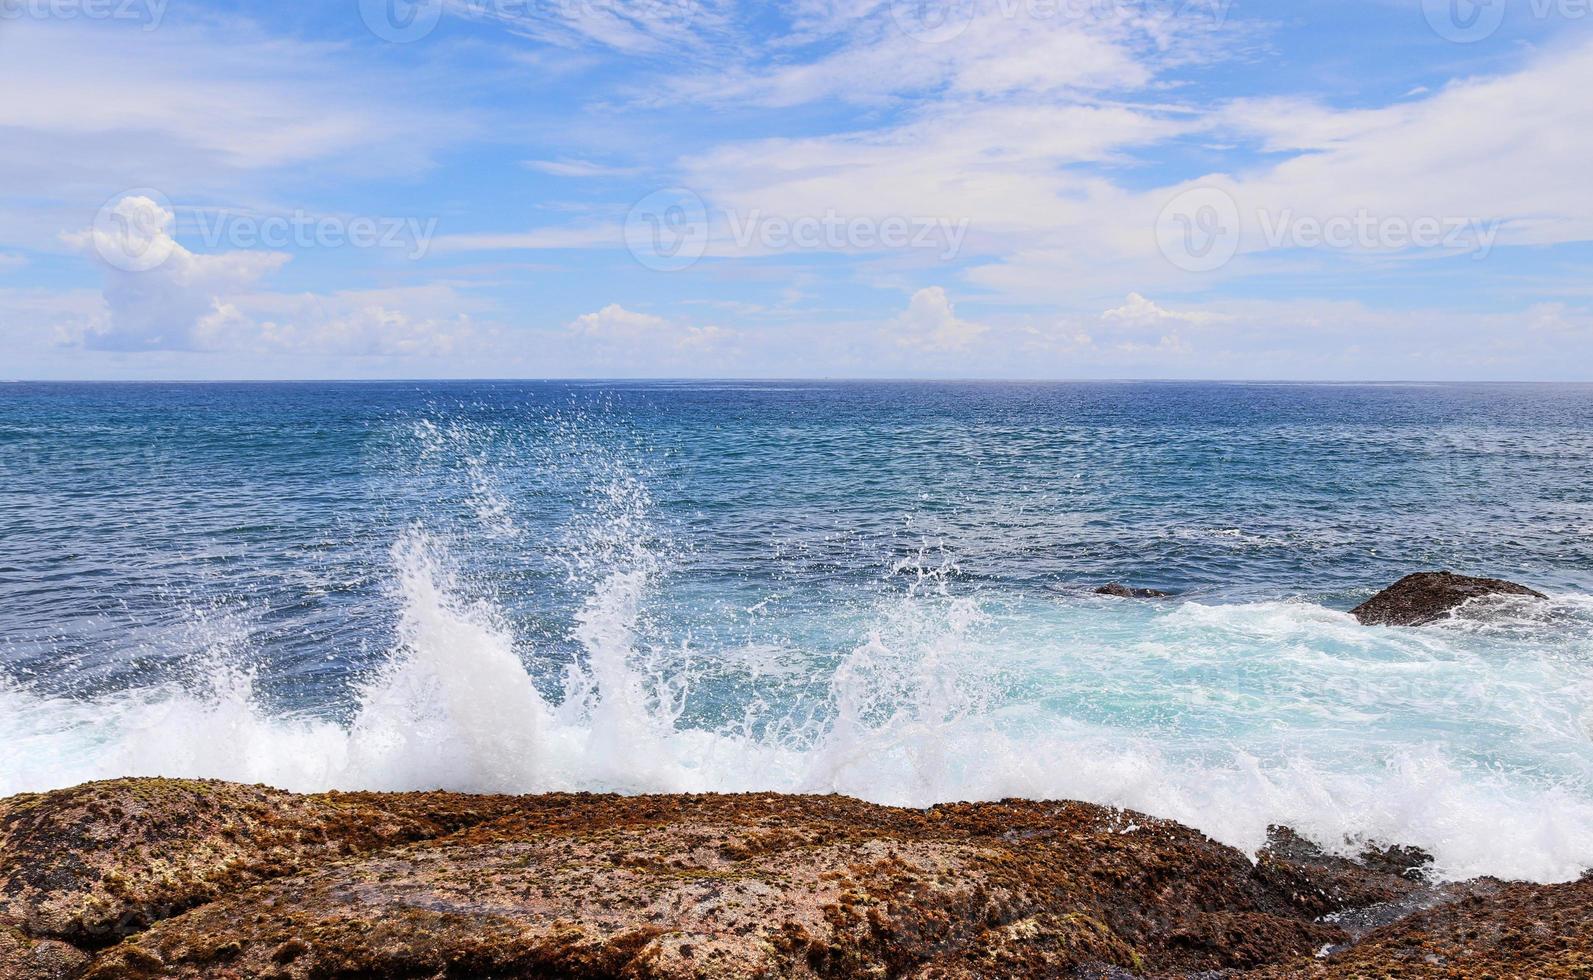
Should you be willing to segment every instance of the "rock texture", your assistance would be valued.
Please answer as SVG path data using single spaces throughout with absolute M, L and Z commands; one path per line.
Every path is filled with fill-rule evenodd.
M 375 795 L 304 797 L 270 789 L 199 781 L 125 780 L 90 784 L 50 794 L 16 796 L 0 803 L 0 923 L 16 926 L 33 936 L 58 939 L 89 949 L 111 944 L 164 918 L 262 880 L 290 874 L 334 859 L 442 835 L 492 813 L 493 799 L 419 794 L 397 797 L 378 808 Z
M 1538 886 L 1483 880 L 1462 888 L 1463 895 L 1371 932 L 1355 946 L 1325 959 L 1278 964 L 1243 976 L 1259 978 L 1399 977 L 1404 978 L 1534 978 L 1538 980 L 1566 980 L 1593 976 L 1593 879 L 1585 878 L 1580 882 L 1556 886 Z
M 1417 848 L 1364 846 L 1357 860 L 1332 855 L 1287 827 L 1272 827 L 1267 846 L 1258 854 L 1257 876 L 1285 892 L 1293 904 L 1318 918 L 1348 911 L 1413 902 L 1433 890 L 1426 871 L 1433 857 Z
M 1493 596 L 1511 596 L 1542 600 L 1548 597 L 1522 585 L 1502 580 L 1461 576 L 1446 571 L 1413 574 L 1405 577 L 1350 612 L 1366 625 L 1416 626 L 1429 624 L 1444 618 L 1468 601 Z
M 1096 594 L 1111 597 L 1135 599 L 1148 599 L 1171 598 L 1171 594 L 1163 591 L 1146 588 L 1133 588 L 1117 583 L 1111 583 L 1096 590 Z
M 900 811 L 836 797 L 690 796 L 626 798 L 585 795 L 483 798 L 437 794 L 300 796 L 231 784 L 128 780 L 0 801 L 0 976 L 10 980 L 473 978 L 872 978 L 876 980 L 1087 977 L 1481 976 L 1481 972 L 1433 972 L 1457 964 L 1506 976 L 1574 976 L 1593 945 L 1588 923 L 1592 884 L 1434 886 L 1425 877 L 1426 855 L 1409 848 L 1369 848 L 1355 860 L 1333 856 L 1281 827 L 1257 863 L 1174 822 L 1078 803 L 1003 802 Z

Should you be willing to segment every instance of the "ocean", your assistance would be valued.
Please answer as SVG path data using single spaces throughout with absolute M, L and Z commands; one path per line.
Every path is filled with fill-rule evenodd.
M 1593 861 L 1593 386 L 1108 383 L 377 382 L 369 384 L 0 384 L 0 796 L 125 775 L 216 777 L 295 789 L 841 793 L 899 806 L 1014 797 L 1092 800 L 1174 818 L 1248 851 L 1285 823 L 1337 849 L 1372 840 L 1427 847 L 1444 876 L 1571 880 Z M 1549 604 L 1492 603 L 1423 629 L 1361 627 L 1345 611 L 1408 572 L 1440 569 L 1510 578 L 1552 595 Z M 1165 602 L 1106 599 L 1092 590 L 1113 580 L 1176 593 Z

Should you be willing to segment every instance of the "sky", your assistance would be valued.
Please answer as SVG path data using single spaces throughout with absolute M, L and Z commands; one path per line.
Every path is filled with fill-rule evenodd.
M 1593 380 L 1593 0 L 319 0 L 0 0 L 0 380 L 661 377 L 1186 378 L 1325 380 Z

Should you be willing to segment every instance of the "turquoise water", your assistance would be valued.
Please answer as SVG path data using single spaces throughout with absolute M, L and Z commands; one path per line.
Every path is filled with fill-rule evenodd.
M 127 774 L 217 776 L 299 788 L 840 792 L 900 805 L 1013 796 L 1078 798 L 1145 809 L 1253 849 L 1271 822 L 1289 822 L 1335 846 L 1366 837 L 1429 847 L 1447 874 L 1569 879 L 1593 861 L 1593 386 L 1329 386 L 1174 384 L 824 384 L 790 383 L 0 385 L 0 794 Z M 1553 594 L 1547 606 L 1483 605 L 1428 630 L 1362 628 L 1342 612 L 1407 571 L 1434 568 L 1502 575 Z M 1177 592 L 1171 602 L 1122 602 L 1090 594 L 1113 579 Z

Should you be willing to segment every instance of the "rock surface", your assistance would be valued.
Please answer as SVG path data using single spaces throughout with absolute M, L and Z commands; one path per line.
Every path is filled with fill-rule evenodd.
M 1447 572 L 1429 572 L 1408 575 L 1350 612 L 1365 625 L 1415 626 L 1428 624 L 1444 618 L 1463 604 L 1472 600 L 1494 596 L 1510 596 L 1542 600 L 1548 598 L 1541 593 L 1521 585 L 1503 580 L 1462 576 Z
M 1261 978 L 1401 977 L 1406 978 L 1534 978 L 1538 980 L 1566 980 L 1593 976 L 1593 879 L 1586 877 L 1579 882 L 1555 886 L 1508 884 L 1487 879 L 1467 885 L 1462 896 L 1369 933 L 1354 947 L 1319 961 L 1278 964 L 1243 976 Z
M 463 800 L 487 817 L 495 799 L 418 794 L 395 797 L 384 807 L 372 805 L 382 797 L 370 794 L 303 797 L 270 789 L 200 781 L 121 780 L 91 784 L 49 794 L 17 796 L 0 802 L 0 921 L 38 937 L 59 939 L 90 949 L 113 943 L 161 919 L 259 881 L 290 874 L 333 859 L 451 833 L 470 821 L 459 809 Z
M 80 974 L 90 961 L 89 955 L 68 944 L 53 940 L 32 938 L 15 929 L 0 924 L 0 977 L 21 980 L 67 980 Z
M 1171 594 L 1163 591 L 1146 588 L 1133 588 L 1117 583 L 1111 583 L 1096 590 L 1096 594 L 1100 595 L 1120 598 L 1141 599 L 1171 598 Z
M 958 978 L 1475 975 L 1437 972 L 1456 962 L 1506 975 L 1572 976 L 1593 947 L 1588 921 L 1593 884 L 1432 886 L 1419 850 L 1371 848 L 1356 861 L 1334 856 L 1280 827 L 1258 863 L 1187 828 L 1135 813 L 1076 803 L 1004 802 L 901 811 L 838 797 L 558 795 L 516 798 L 426 794 L 302 796 L 219 783 L 126 780 L 0 801 L 0 976 L 10 980 L 201 978 L 658 978 L 849 977 L 954 980 Z M 1343 918 L 1363 906 L 1397 912 L 1370 919 Z

